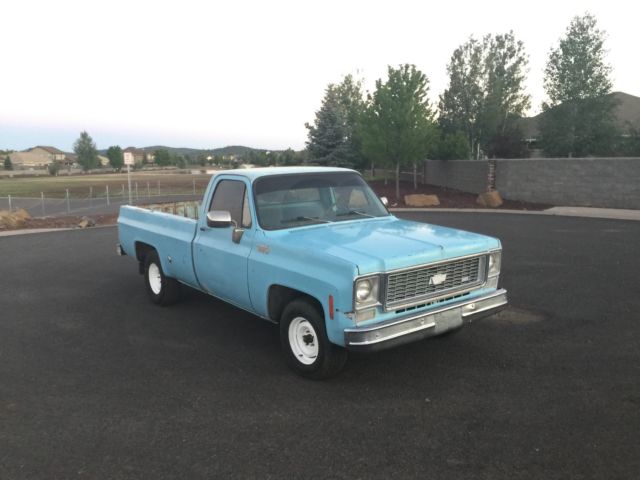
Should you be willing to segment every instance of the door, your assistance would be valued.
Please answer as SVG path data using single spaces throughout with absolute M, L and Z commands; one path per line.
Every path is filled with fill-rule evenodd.
M 202 288 L 209 293 L 246 309 L 252 310 L 249 296 L 248 281 L 248 260 L 253 244 L 255 229 L 248 193 L 249 189 L 247 184 L 240 180 L 223 179 L 217 183 L 208 211 L 230 211 L 231 218 L 243 232 L 239 242 L 234 242 L 234 226 L 222 228 L 208 227 L 205 222 L 198 231 L 194 243 L 194 265 L 198 280 Z

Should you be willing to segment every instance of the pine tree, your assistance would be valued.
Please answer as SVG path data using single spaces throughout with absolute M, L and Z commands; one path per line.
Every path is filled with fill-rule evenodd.
M 99 165 L 99 161 L 96 146 L 89 134 L 85 131 L 82 131 L 79 137 L 74 144 L 74 151 L 77 156 L 77 160 L 85 172 L 86 171 L 95 168 Z
M 354 80 L 353 76 L 347 75 L 340 84 L 330 84 L 326 89 L 320 110 L 316 113 L 316 117 L 313 126 L 307 123 L 308 135 L 307 146 L 311 161 L 327 165 L 353 166 L 360 166 L 363 160 L 361 153 L 358 123 L 364 110 L 364 105 L 361 82 Z

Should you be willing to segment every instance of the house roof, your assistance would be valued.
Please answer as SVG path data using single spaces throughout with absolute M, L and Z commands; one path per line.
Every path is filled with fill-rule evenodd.
M 50 146 L 37 146 L 28 150 L 29 152 L 37 148 L 44 150 L 51 154 L 58 155 L 63 155 L 66 153 L 54 147 Z
M 144 150 L 131 146 L 124 149 L 123 152 L 127 152 L 135 154 L 144 154 Z

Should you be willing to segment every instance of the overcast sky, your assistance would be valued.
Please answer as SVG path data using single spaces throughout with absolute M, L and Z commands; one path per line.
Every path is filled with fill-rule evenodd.
M 589 1 L 401 1 L 204 1 L 184 0 L 169 2 L 133 0 L 83 1 L 62 0 L 50 1 L 17 0 L 1 2 L 0 48 L 2 61 L 0 88 L 0 149 L 23 149 L 38 144 L 53 145 L 69 152 L 81 129 L 89 131 L 100 149 L 113 145 L 162 145 L 212 148 L 238 144 L 267 149 L 303 148 L 306 136 L 305 122 L 311 122 L 320 105 L 326 84 L 339 82 L 344 74 L 359 73 L 370 90 L 377 78 L 385 77 L 387 65 L 413 63 L 429 77 L 433 102 L 447 86 L 446 66 L 454 49 L 470 37 L 514 31 L 516 38 L 523 41 L 530 58 L 527 88 L 532 97 L 532 115 L 538 112 L 545 97 L 542 86 L 543 70 L 550 48 L 556 45 L 573 16 L 591 11 L 607 34 L 608 59 L 613 67 L 613 89 L 640 96 L 640 57 L 638 53 L 640 2 L 611 0 Z

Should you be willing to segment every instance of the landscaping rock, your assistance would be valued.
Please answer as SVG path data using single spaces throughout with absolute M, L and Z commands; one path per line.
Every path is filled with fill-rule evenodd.
M 90 218 L 85 216 L 86 217 L 82 217 L 81 221 L 77 224 L 78 228 L 84 228 L 93 227 L 97 224 L 96 223 L 93 219 Z
M 488 192 L 482 193 L 477 197 L 477 202 L 480 206 L 493 208 L 500 207 L 503 203 L 500 193 L 497 191 L 492 191 Z
M 437 195 L 419 194 L 412 194 L 410 195 L 405 195 L 404 200 L 406 205 L 412 207 L 426 207 L 439 206 L 440 204 L 439 200 Z

